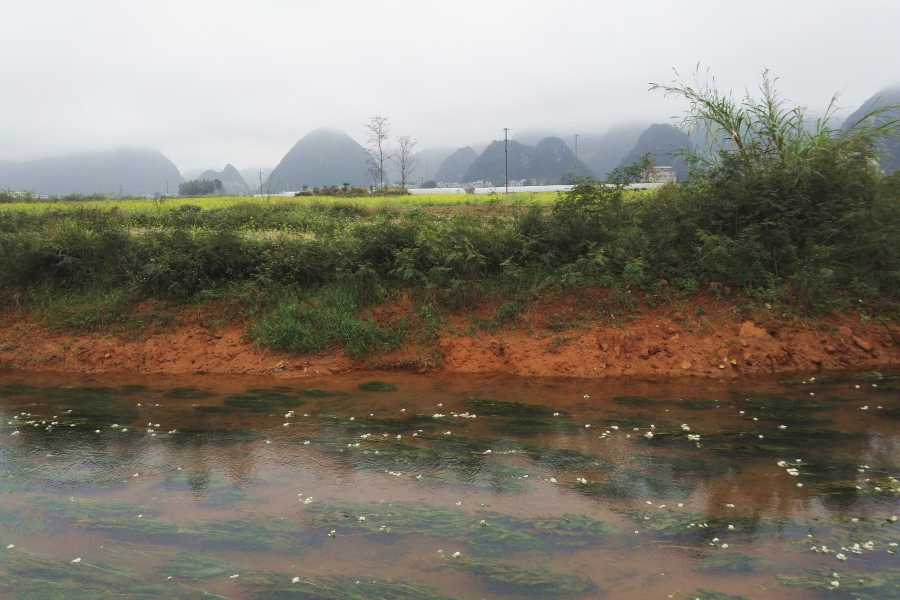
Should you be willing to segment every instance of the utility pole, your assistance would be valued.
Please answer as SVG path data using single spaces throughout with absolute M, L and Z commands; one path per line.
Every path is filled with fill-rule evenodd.
M 259 172 L 260 190 L 260 195 L 261 197 L 263 193 L 262 180 L 262 175 L 263 173 L 261 168 Z
M 508 192 L 508 184 L 509 180 L 508 173 L 508 128 L 504 128 L 504 143 L 505 165 L 505 186 L 506 194 L 510 193 Z
M 575 133 L 574 139 L 575 137 L 574 152 L 574 166 L 575 182 L 577 185 L 577 178 L 578 160 L 577 156 L 578 150 L 578 139 L 579 135 Z

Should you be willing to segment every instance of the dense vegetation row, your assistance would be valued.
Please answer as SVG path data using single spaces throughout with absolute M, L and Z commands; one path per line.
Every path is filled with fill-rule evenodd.
M 424 210 L 368 209 L 362 204 L 245 204 L 209 210 L 189 205 L 170 210 L 128 212 L 117 209 L 58 210 L 42 214 L 5 211 L 0 222 L 0 300 L 37 309 L 54 303 L 80 314 L 86 324 L 103 327 L 128 303 L 152 298 L 183 303 L 230 297 L 253 315 L 258 338 L 277 347 L 314 351 L 331 342 L 345 343 L 353 354 L 397 343 L 416 315 L 387 328 L 361 316 L 360 308 L 395 299 L 403 292 L 414 298 L 424 322 L 444 310 L 455 310 L 492 296 L 499 303 L 498 322 L 510 321 L 543 289 L 572 290 L 588 285 L 656 290 L 667 284 L 686 293 L 727 287 L 757 301 L 788 303 L 808 312 L 878 300 L 882 311 L 892 310 L 900 282 L 900 176 L 880 173 L 876 143 L 894 124 L 874 121 L 837 132 L 823 125 L 813 130 L 796 127 L 796 113 L 782 110 L 780 104 L 742 104 L 712 115 L 708 108 L 723 99 L 714 90 L 668 89 L 692 98 L 695 123 L 705 124 L 714 140 L 729 132 L 710 155 L 689 156 L 695 167 L 689 180 L 638 196 L 624 189 L 647 164 L 614 173 L 606 182 L 584 181 L 549 207 L 522 203 L 478 213 L 440 214 Z

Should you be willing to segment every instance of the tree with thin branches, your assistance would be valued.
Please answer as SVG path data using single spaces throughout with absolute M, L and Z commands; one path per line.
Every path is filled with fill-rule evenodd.
M 384 177 L 392 152 L 388 142 L 389 136 L 389 125 L 388 118 L 379 116 L 372 116 L 366 125 L 368 145 L 366 149 L 370 156 L 367 160 L 368 172 L 379 185 L 380 189 L 384 187 Z
M 397 149 L 390 156 L 392 162 L 395 166 L 399 174 L 401 187 L 405 187 L 413 172 L 420 162 L 421 158 L 418 154 L 414 152 L 417 141 L 408 135 L 404 135 L 397 138 Z

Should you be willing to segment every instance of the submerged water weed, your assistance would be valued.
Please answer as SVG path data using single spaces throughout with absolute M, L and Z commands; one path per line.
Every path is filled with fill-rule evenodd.
M 316 389 L 302 389 L 297 392 L 306 396 L 317 398 L 321 398 L 341 396 L 345 396 L 350 395 L 346 392 L 336 391 Z
M 197 590 L 169 581 L 164 581 L 157 577 L 150 578 L 125 566 L 91 559 L 75 562 L 71 560 L 16 551 L 0 552 L 0 591 L 3 597 L 18 600 L 93 600 L 111 595 L 132 598 L 164 598 L 176 600 L 194 600 L 206 596 L 205 590 Z
M 534 443 L 526 443 L 521 446 L 521 451 L 534 463 L 555 473 L 577 470 L 609 470 L 614 467 L 614 463 L 608 459 L 584 453 L 576 450 L 555 448 L 550 446 Z
M 900 587 L 897 583 L 900 579 L 900 569 L 886 569 L 876 573 L 868 573 L 840 571 L 825 567 L 810 569 L 805 575 L 776 575 L 776 579 L 785 587 L 800 589 L 819 590 L 828 590 L 828 597 L 843 600 L 890 600 L 900 598 Z
M 365 575 L 354 576 L 338 575 L 320 577 L 298 576 L 291 577 L 275 572 L 267 572 L 243 578 L 243 584 L 250 588 L 256 600 L 373 600 L 455 600 L 439 594 L 427 583 L 392 580 L 386 580 Z
M 613 396 L 613 400 L 620 404 L 630 407 L 648 407 L 665 401 L 660 399 L 640 396 L 626 395 Z
M 306 402 L 295 395 L 287 394 L 281 391 L 274 390 L 254 389 L 242 394 L 230 394 L 225 397 L 221 406 L 196 406 L 194 409 L 209 412 L 233 412 L 237 411 L 256 412 L 266 412 L 278 408 L 294 408 L 302 405 Z
M 181 551 L 174 555 L 167 561 L 155 567 L 154 571 L 163 576 L 187 580 L 197 580 L 211 578 L 235 572 L 235 567 L 229 563 L 209 554 Z
M 465 398 L 463 405 L 472 412 L 486 416 L 514 418 L 528 418 L 557 416 L 562 417 L 568 417 L 569 413 L 551 407 L 520 402 L 498 400 L 474 397 Z
M 29 394 L 39 391 L 37 387 L 17 382 L 0 385 L 0 398 L 4 398 Z
M 352 417 L 328 415 L 322 419 L 322 425 L 326 428 L 360 430 L 369 431 L 376 435 L 380 432 L 397 432 L 406 431 L 413 432 L 417 430 L 466 426 L 465 421 L 444 417 L 439 417 L 421 414 L 416 414 L 401 418 L 371 417 Z
M 597 589 L 596 584 L 586 578 L 575 574 L 561 573 L 532 565 L 526 567 L 493 560 L 471 559 L 460 556 L 445 558 L 445 564 L 451 568 L 476 575 L 484 579 L 488 588 L 503 593 L 545 594 L 553 596 L 557 595 L 589 592 Z
M 703 588 L 698 588 L 693 592 L 687 593 L 677 592 L 672 596 L 680 596 L 692 599 L 693 600 L 750 600 L 743 596 L 735 595 Z
M 675 404 L 691 410 L 704 410 L 718 408 L 724 404 L 716 400 L 690 399 L 681 399 Z
M 308 532 L 283 519 L 259 516 L 249 519 L 205 520 L 182 525 L 159 517 L 157 512 L 151 508 L 135 504 L 84 500 L 78 498 L 69 501 L 43 496 L 29 498 L 29 503 L 40 511 L 42 520 L 74 528 L 102 532 L 115 539 L 141 543 L 174 544 L 184 547 L 206 548 L 216 550 L 227 548 L 240 551 L 269 551 L 287 554 L 295 554 L 303 548 L 317 543 L 316 539 Z
M 766 573 L 778 570 L 779 564 L 772 561 L 740 552 L 718 552 L 705 557 L 697 563 L 696 568 L 701 571 L 706 572 L 733 573 Z
M 662 537 L 667 539 L 709 544 L 715 539 L 722 543 L 732 545 L 735 540 L 748 541 L 760 536 L 777 536 L 802 537 L 809 530 L 805 525 L 788 518 L 778 519 L 769 519 L 758 516 L 722 516 L 705 514 L 688 511 L 677 511 L 669 508 L 647 509 L 622 508 L 617 511 L 635 522 L 639 532 L 651 534 L 656 538 Z
M 169 443 L 176 447 L 199 444 L 226 445 L 238 444 L 261 439 L 262 432 L 246 429 L 224 429 L 213 427 L 190 426 L 178 429 L 177 435 L 166 439 L 166 443 Z
M 385 392 L 392 391 L 396 391 L 397 387 L 394 385 L 389 383 L 378 381 L 370 381 L 358 385 L 359 389 L 367 391 Z
M 215 397 L 219 394 L 206 390 L 202 390 L 195 387 L 178 387 L 168 390 L 165 394 L 165 396 L 175 399 L 201 399 Z
M 836 405 L 807 398 L 793 398 L 785 396 L 770 394 L 760 395 L 735 392 L 736 396 L 731 404 L 741 411 L 740 418 L 748 420 L 755 420 L 776 421 L 780 423 L 826 423 L 831 421 L 827 418 L 816 416 L 815 412 L 832 408 Z
M 900 481 L 892 477 L 862 477 L 857 479 L 825 481 L 811 486 L 811 492 L 832 504 L 839 506 L 853 506 L 863 501 L 881 505 L 887 504 L 891 505 L 895 504 L 900 496 Z
M 609 498 L 624 498 L 655 497 L 666 498 L 678 496 L 687 496 L 694 490 L 695 484 L 683 479 L 664 478 L 652 476 L 635 469 L 618 467 L 608 476 L 604 479 L 596 481 L 582 480 L 567 485 L 581 495 Z
M 491 489 L 497 493 L 527 490 L 530 472 L 520 467 L 504 465 L 492 459 L 483 440 L 473 439 L 457 435 L 419 433 L 417 437 L 407 438 L 419 440 L 419 444 L 382 436 L 348 438 L 344 437 L 309 437 L 297 438 L 304 444 L 308 441 L 312 447 L 339 457 L 341 461 L 355 468 L 421 479 L 423 483 L 447 485 L 460 485 Z
M 391 540 L 398 536 L 415 534 L 447 539 L 455 538 L 465 542 L 471 553 L 483 556 L 495 556 L 529 551 L 548 552 L 564 549 L 580 548 L 598 544 L 620 534 L 618 529 L 604 522 L 582 515 L 570 515 L 521 518 L 488 511 L 479 511 L 473 516 L 459 509 L 418 502 L 364 503 L 342 502 L 312 503 L 306 510 L 313 516 L 308 521 L 311 526 L 322 528 L 342 527 L 348 530 L 359 530 Z

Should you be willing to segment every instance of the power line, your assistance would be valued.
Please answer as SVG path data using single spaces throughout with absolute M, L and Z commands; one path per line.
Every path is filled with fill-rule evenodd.
M 505 193 L 508 194 L 509 192 L 508 187 L 509 187 L 508 164 L 508 134 L 509 128 L 504 128 L 504 143 L 505 165 Z

